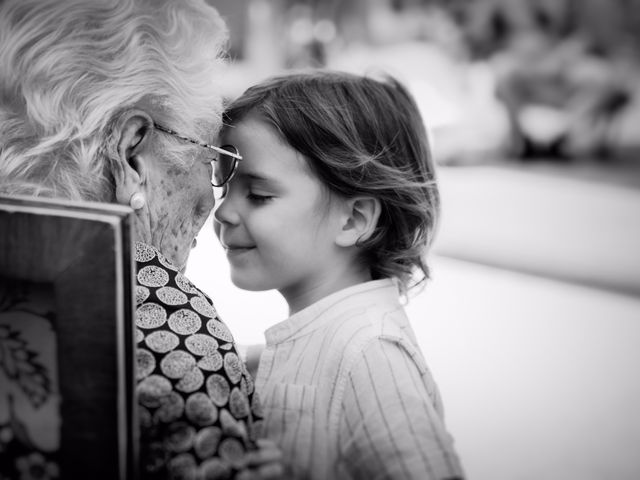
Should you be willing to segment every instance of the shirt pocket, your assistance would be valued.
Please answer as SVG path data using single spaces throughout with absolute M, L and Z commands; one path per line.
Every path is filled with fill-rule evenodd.
M 320 454 L 321 445 L 314 445 L 314 429 L 322 426 L 315 421 L 317 413 L 317 391 L 316 386 L 292 384 L 276 384 L 269 396 L 265 401 L 265 427 L 264 434 L 278 443 L 282 449 L 286 463 L 291 463 L 289 473 L 292 478 L 304 478 L 304 472 L 310 472 L 312 459 Z

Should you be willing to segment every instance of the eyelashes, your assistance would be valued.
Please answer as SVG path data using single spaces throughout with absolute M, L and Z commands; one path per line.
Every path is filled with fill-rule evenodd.
M 262 204 L 266 203 L 273 198 L 273 196 L 265 195 L 261 195 L 253 193 L 250 192 L 247 196 L 247 198 L 251 203 L 258 204 Z

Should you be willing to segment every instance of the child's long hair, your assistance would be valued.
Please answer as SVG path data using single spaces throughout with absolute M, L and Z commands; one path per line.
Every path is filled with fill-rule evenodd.
M 381 214 L 373 235 L 359 244 L 363 260 L 371 269 L 372 279 L 398 277 L 403 292 L 425 281 L 430 275 L 425 259 L 426 250 L 432 241 L 439 215 L 439 194 L 426 130 L 415 101 L 405 87 L 392 77 L 386 76 L 380 80 L 339 72 L 317 71 L 285 75 L 272 78 L 248 89 L 225 112 L 223 122 L 228 129 L 251 113 L 258 114 L 275 128 L 288 144 L 303 155 L 311 169 L 330 191 L 347 198 L 364 195 L 380 199 Z

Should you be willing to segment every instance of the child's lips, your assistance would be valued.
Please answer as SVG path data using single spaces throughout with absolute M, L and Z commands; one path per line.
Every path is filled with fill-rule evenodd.
M 223 245 L 224 248 L 228 256 L 229 255 L 238 255 L 252 250 L 255 249 L 255 246 L 251 246 L 247 245 L 248 246 L 240 245 Z

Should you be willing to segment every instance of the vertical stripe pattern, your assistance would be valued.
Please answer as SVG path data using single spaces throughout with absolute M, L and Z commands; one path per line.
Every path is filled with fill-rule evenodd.
M 443 421 L 440 397 L 399 299 L 396 284 L 388 279 L 369 282 L 337 292 L 265 331 L 267 344 L 260 363 L 255 387 L 264 400 L 264 435 L 275 440 L 282 448 L 288 471 L 288 478 L 332 479 L 405 479 L 438 480 L 463 478 L 463 471 Z

